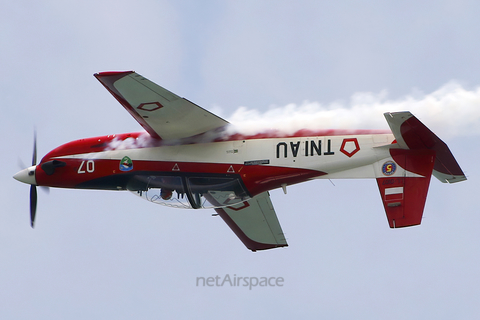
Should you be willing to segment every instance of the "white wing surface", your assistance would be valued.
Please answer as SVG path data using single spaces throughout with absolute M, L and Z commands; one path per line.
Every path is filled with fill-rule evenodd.
M 186 138 L 225 126 L 228 122 L 191 102 L 161 87 L 138 74 L 132 71 L 124 72 L 103 72 L 94 75 L 140 124 L 153 138 L 166 140 Z
M 244 244 L 249 249 L 253 251 L 270 249 L 278 247 L 288 246 L 283 232 L 275 212 L 268 192 L 264 192 L 249 200 L 239 204 L 229 207 L 215 209 L 216 211 Z

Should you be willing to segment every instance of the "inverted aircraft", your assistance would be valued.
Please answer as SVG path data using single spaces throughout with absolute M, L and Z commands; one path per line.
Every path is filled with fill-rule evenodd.
M 292 134 L 285 134 L 279 129 L 253 135 L 228 132 L 229 122 L 154 83 L 133 71 L 119 72 L 102 72 L 94 75 L 143 128 L 144 132 L 108 135 L 72 141 L 53 149 L 37 165 L 35 140 L 32 165 L 16 174 L 14 178 L 31 186 L 30 197 L 30 215 L 32 228 L 35 221 L 37 198 L 36 186 L 63 188 L 107 190 L 128 190 L 148 201 L 170 207 L 196 209 L 211 208 L 223 219 L 248 249 L 255 251 L 288 246 L 269 195 L 269 190 L 280 188 L 286 193 L 288 186 L 315 179 L 376 179 L 390 229 L 413 226 L 421 223 L 431 176 L 445 183 L 454 183 L 466 180 L 465 175 L 445 143 L 409 112 L 392 112 L 383 114 L 392 131 L 366 130 L 300 130 Z

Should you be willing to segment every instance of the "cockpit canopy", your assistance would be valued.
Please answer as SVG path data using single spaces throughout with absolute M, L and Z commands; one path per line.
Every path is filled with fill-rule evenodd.
M 127 186 L 128 190 L 148 201 L 167 206 L 181 208 L 191 208 L 195 209 L 204 208 L 216 208 L 230 206 L 240 202 L 246 201 L 250 198 L 246 191 L 240 179 L 237 175 L 227 176 L 212 176 L 194 175 L 190 176 L 170 175 L 135 175 L 130 181 Z

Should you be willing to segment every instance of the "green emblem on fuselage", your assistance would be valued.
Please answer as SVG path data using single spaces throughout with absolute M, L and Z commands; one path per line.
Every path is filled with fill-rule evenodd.
M 129 171 L 133 169 L 133 163 L 131 159 L 127 156 L 123 157 L 120 163 L 119 168 L 122 171 Z

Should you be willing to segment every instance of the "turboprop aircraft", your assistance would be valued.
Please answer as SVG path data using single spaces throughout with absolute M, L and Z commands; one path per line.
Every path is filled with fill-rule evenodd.
M 161 87 L 132 71 L 122 72 L 103 72 L 94 75 L 146 131 L 102 136 L 73 141 L 60 146 L 46 154 L 40 162 L 36 164 L 36 140 L 34 146 L 32 166 L 17 173 L 14 178 L 31 186 L 30 200 L 31 226 L 34 226 L 37 198 L 36 186 L 82 189 L 113 190 L 127 190 L 151 202 L 171 207 L 196 209 L 212 207 L 234 232 L 247 248 L 253 251 L 288 246 L 270 199 L 269 190 L 282 188 L 286 194 L 287 186 L 315 179 L 347 179 L 367 178 L 376 179 L 390 228 L 414 226 L 421 223 L 431 175 L 445 183 L 454 183 L 467 179 L 445 143 L 409 112 L 395 112 L 383 114 L 392 131 L 352 130 L 301 130 L 289 135 L 273 130 L 255 135 L 229 134 L 227 121 Z

